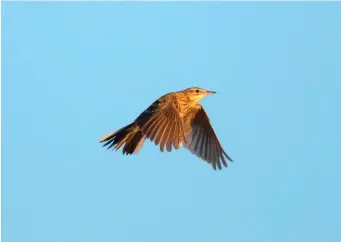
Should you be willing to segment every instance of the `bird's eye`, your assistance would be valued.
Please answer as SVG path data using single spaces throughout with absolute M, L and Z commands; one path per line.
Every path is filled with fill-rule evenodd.
M 199 90 L 197 89 L 196 88 L 196 93 L 199 94 Z

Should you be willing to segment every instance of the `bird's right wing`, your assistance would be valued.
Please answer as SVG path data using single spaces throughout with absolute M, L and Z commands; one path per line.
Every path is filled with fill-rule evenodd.
M 191 113 L 189 114 L 191 118 L 190 123 L 191 127 L 191 131 L 187 135 L 187 139 L 188 143 L 183 146 L 192 152 L 192 153 L 211 164 L 215 170 L 217 166 L 221 170 L 221 161 L 224 166 L 228 166 L 225 160 L 225 156 L 228 160 L 233 161 L 226 153 L 223 149 L 210 123 L 210 121 L 205 111 L 201 105 L 197 105 L 197 108 L 193 108 Z
M 179 149 L 181 143 L 186 143 L 186 139 L 184 133 L 183 124 L 178 112 L 176 100 L 172 99 L 160 99 L 156 101 L 139 116 L 135 121 L 141 129 L 143 134 L 153 142 L 157 145 L 160 145 L 160 150 L 163 152 L 166 145 L 167 152 L 171 152 L 173 145 L 175 149 Z

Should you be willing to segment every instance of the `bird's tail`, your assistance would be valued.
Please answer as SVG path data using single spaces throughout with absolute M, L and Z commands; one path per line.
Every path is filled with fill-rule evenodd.
M 134 123 L 132 123 L 114 132 L 108 134 L 104 136 L 100 139 L 100 143 L 105 142 L 103 146 L 108 146 L 108 149 L 112 148 L 116 150 L 123 146 L 122 150 L 123 154 L 131 154 L 138 153 L 143 145 L 144 141 L 145 141 L 145 137 L 141 132 L 140 128 Z

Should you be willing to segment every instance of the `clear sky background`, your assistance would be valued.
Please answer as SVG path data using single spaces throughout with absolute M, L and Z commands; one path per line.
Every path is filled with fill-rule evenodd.
M 2 104 L 2 234 L 4 242 L 161 242 L 205 242 L 209 241 L 222 242 L 332 242 L 341 241 L 341 157 L 340 153 L 341 135 L 341 3 L 94 3 L 3 3 L 2 14 Z M 184 149 L 169 153 L 160 153 L 159 148 L 147 141 L 138 155 L 124 156 L 119 152 L 106 151 L 98 142 L 100 137 L 131 122 L 157 98 L 168 92 L 180 90 L 192 86 L 198 86 L 218 92 L 202 101 L 225 151 L 236 161 L 220 172 L 215 171 L 207 164 Z

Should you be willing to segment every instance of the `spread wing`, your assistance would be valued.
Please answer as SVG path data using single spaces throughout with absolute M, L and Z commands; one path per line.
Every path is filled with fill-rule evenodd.
M 175 149 L 179 149 L 181 143 L 186 143 L 182 122 L 177 108 L 177 104 L 175 99 L 168 98 L 168 100 L 161 98 L 155 102 L 138 117 L 135 121 L 141 129 L 143 134 L 153 142 L 157 145 L 160 145 L 160 149 L 163 153 L 165 146 L 168 152 L 172 151 L 172 145 Z
M 201 105 L 198 105 L 197 108 L 193 108 L 192 113 L 189 114 L 191 118 L 190 122 L 191 130 L 187 134 L 186 138 L 187 140 L 187 144 L 184 144 L 184 147 L 190 150 L 194 154 L 212 165 L 215 170 L 217 166 L 220 170 L 222 168 L 221 163 L 227 168 L 226 158 L 232 162 L 232 159 L 226 154 L 221 145 L 211 125 L 208 117 L 205 111 Z

